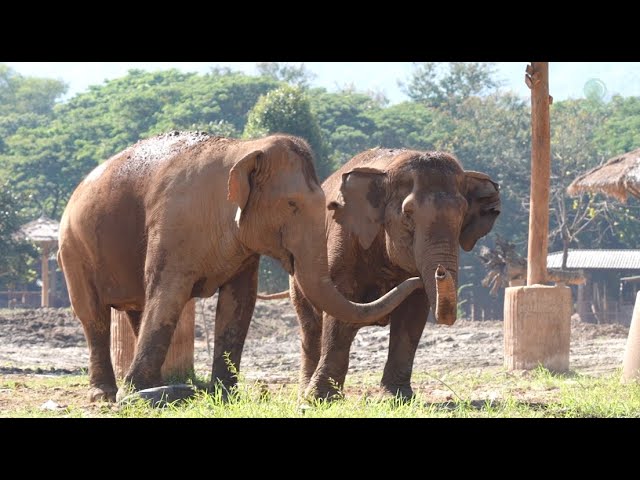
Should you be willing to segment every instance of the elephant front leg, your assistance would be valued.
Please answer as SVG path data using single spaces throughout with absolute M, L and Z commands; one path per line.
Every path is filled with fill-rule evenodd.
M 215 321 L 214 351 L 212 368 L 211 385 L 212 389 L 218 386 L 223 387 L 223 395 L 227 395 L 237 384 L 237 373 L 240 368 L 241 355 L 255 306 L 257 291 L 258 277 L 259 255 L 255 255 L 249 259 L 242 270 L 235 275 L 232 279 L 220 287 L 218 297 Z
M 390 324 L 390 338 L 388 358 L 384 370 L 381 386 L 386 393 L 402 400 L 409 400 L 414 394 L 411 385 L 411 376 L 416 350 L 428 318 L 429 304 L 424 290 L 418 290 L 413 293 L 399 306 L 392 312 Z
M 360 327 L 338 321 L 333 317 L 323 314 L 321 356 L 317 367 L 305 391 L 304 397 L 331 400 L 339 397 L 343 388 L 349 364 L 349 355 L 351 344 Z
M 193 281 L 172 279 L 165 282 L 157 283 L 145 302 L 145 307 L 142 317 L 135 355 L 131 365 L 116 396 L 118 402 L 122 401 L 126 396 L 134 391 L 162 385 L 161 368 L 164 362 L 174 332 L 181 313 L 189 297 Z
M 300 327 L 301 343 L 301 361 L 299 379 L 299 397 L 303 396 L 319 363 L 321 354 L 322 319 L 321 312 L 318 312 L 306 298 L 294 280 L 290 276 L 290 284 L 291 300 L 296 311 Z

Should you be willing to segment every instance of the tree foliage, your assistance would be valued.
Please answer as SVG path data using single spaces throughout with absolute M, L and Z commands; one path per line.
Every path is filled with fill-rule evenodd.
M 260 97 L 249 114 L 244 132 L 244 136 L 248 138 L 254 138 L 276 133 L 286 133 L 304 138 L 310 145 L 315 155 L 316 169 L 320 178 L 324 178 L 330 174 L 333 169 L 326 157 L 326 150 L 318 122 L 311 109 L 309 98 L 302 88 L 285 85 Z
M 18 283 L 33 276 L 33 271 L 29 268 L 37 252 L 31 244 L 18 240 L 14 237 L 22 224 L 22 217 L 18 214 L 21 201 L 20 196 L 16 194 L 7 183 L 0 187 L 0 285 L 7 287 L 13 287 Z

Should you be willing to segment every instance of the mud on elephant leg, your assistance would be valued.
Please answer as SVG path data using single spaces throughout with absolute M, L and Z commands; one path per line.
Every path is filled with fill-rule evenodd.
M 215 321 L 214 356 L 212 367 L 211 388 L 222 387 L 223 399 L 233 390 L 237 383 L 237 372 L 239 371 L 242 351 L 253 313 L 257 294 L 259 255 L 255 255 L 246 263 L 246 267 L 220 288 L 218 298 Z
M 356 326 L 339 321 L 325 313 L 322 325 L 322 345 L 321 358 L 305 392 L 305 398 L 312 398 L 330 400 L 340 398 L 349 364 L 349 354 L 351 345 L 360 326 Z
M 83 325 L 90 352 L 89 366 L 90 388 L 88 394 L 89 402 L 102 401 L 107 401 L 114 402 L 116 398 L 117 386 L 110 355 L 110 307 L 96 307 L 95 312 L 88 318 L 78 315 Z
M 429 306 L 426 295 L 424 291 L 416 291 L 405 300 L 391 315 L 389 352 L 381 383 L 383 394 L 388 395 L 403 401 L 411 399 L 414 395 L 411 385 L 411 379 L 413 364 L 417 347 L 428 318 Z
M 295 308 L 300 326 L 301 342 L 301 362 L 299 380 L 299 398 L 303 397 L 320 360 L 321 352 L 322 322 L 321 312 L 318 312 L 304 296 L 297 285 L 294 284 L 290 290 L 292 293 L 291 300 Z

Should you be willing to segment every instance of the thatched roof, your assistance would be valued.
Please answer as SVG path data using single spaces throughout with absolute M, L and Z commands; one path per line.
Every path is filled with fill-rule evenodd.
M 25 224 L 16 232 L 15 237 L 22 240 L 30 241 L 36 243 L 41 243 L 58 242 L 58 237 L 59 223 L 45 216 L 41 216 L 41 217 Z
M 577 195 L 585 192 L 602 193 L 613 197 L 624 203 L 630 194 L 640 199 L 640 149 L 635 150 L 613 158 L 583 174 L 578 177 L 568 186 L 567 191 L 570 195 Z

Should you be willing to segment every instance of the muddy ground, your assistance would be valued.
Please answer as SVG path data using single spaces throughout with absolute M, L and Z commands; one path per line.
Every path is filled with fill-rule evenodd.
M 79 373 L 88 366 L 88 351 L 81 326 L 68 309 L 0 309 L 0 376 L 39 373 Z M 247 380 L 261 379 L 268 383 L 296 383 L 300 359 L 298 328 L 295 314 L 289 300 L 267 301 L 258 300 L 242 358 L 241 371 Z M 503 363 L 503 326 L 501 321 L 467 321 L 460 319 L 451 327 L 428 323 L 423 334 L 414 365 L 414 372 L 436 368 L 457 370 L 467 368 L 501 367 Z M 610 373 L 621 366 L 628 326 L 616 324 L 600 325 L 582 323 L 577 319 L 572 319 L 570 369 L 576 372 L 596 375 Z M 387 355 L 389 327 L 370 326 L 362 328 L 355 339 L 351 352 L 350 372 L 370 371 L 381 375 Z M 208 377 L 211 365 L 213 322 L 216 300 L 215 295 L 212 299 L 199 300 L 196 306 L 195 366 L 197 371 Z

